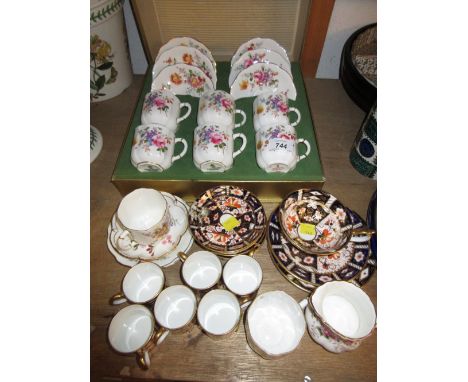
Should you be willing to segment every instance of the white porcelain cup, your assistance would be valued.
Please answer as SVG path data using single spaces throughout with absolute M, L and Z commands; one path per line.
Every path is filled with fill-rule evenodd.
M 245 124 L 246 120 L 246 116 L 245 112 L 235 107 L 235 99 L 228 93 L 221 90 L 216 90 L 212 91 L 206 92 L 200 98 L 197 117 L 198 126 L 209 124 L 216 124 L 222 126 L 228 126 L 231 128 L 236 128 Z M 235 118 L 236 114 L 240 114 L 242 119 L 240 123 L 235 123 Z
M 363 290 L 349 282 L 341 281 L 332 281 L 318 287 L 311 295 L 308 299 L 301 301 L 301 306 L 305 307 L 305 315 L 309 333 L 313 340 L 330 352 L 339 353 L 356 349 L 364 339 L 370 336 L 376 324 L 376 315 L 375 308 L 367 294 Z
M 282 291 L 272 291 L 258 295 L 249 307 L 247 311 L 245 326 L 248 344 L 258 354 L 264 358 L 269 359 L 281 357 L 295 350 L 299 344 L 304 334 L 306 326 L 303 312 L 299 304 L 290 296 Z
M 256 97 L 253 104 L 253 116 L 254 128 L 256 132 L 268 126 L 276 124 L 281 124 L 295 126 L 301 121 L 301 114 L 297 108 L 289 107 L 288 102 L 288 98 L 286 94 L 282 92 L 266 92 Z M 297 115 L 294 122 L 290 122 L 288 114 L 288 113 L 292 112 Z
M 227 290 L 217 289 L 209 292 L 202 298 L 198 306 L 197 315 L 198 323 L 204 332 L 214 339 L 224 338 L 230 335 L 236 331 L 239 325 L 241 315 L 241 311 L 239 303 L 235 295 Z
M 307 157 L 310 153 L 310 145 L 308 141 L 302 138 L 297 139 L 295 128 L 290 125 L 274 125 L 261 129 L 256 134 L 256 157 L 258 166 L 262 169 L 269 173 L 274 172 L 278 172 L 285 173 L 291 171 L 295 168 L 297 163 Z M 305 153 L 301 155 L 298 154 L 298 147 L 301 143 L 306 149 Z
M 195 166 L 204 172 L 223 172 L 231 168 L 235 157 L 239 155 L 246 147 L 247 139 L 245 135 L 241 133 L 233 134 L 231 127 L 212 124 L 209 125 L 199 126 L 194 130 L 193 159 Z M 234 151 L 234 143 L 236 139 L 242 140 L 241 146 L 238 150 Z
M 223 271 L 223 281 L 225 286 L 238 297 L 242 309 L 245 309 L 252 301 L 254 299 L 262 281 L 262 269 L 259 263 L 255 259 L 250 256 L 244 255 L 238 255 L 231 258 L 225 265 Z
M 166 331 L 165 335 L 169 334 L 169 332 L 190 330 L 193 326 L 193 322 L 197 309 L 197 301 L 195 295 L 188 287 L 181 285 L 175 285 L 167 288 L 162 291 L 157 298 L 154 305 L 154 313 L 157 323 Z
M 197 292 L 204 292 L 216 286 L 220 279 L 222 274 L 222 264 L 218 257 L 214 254 L 208 251 L 197 251 L 188 256 L 187 256 L 179 252 L 179 256 L 183 262 L 181 269 L 181 275 L 184 282 L 191 288 Z
M 175 133 L 179 123 L 190 115 L 191 111 L 191 105 L 185 102 L 181 103 L 177 96 L 168 90 L 164 89 L 149 92 L 145 96 L 141 116 L 141 124 L 160 124 L 165 126 L 170 130 Z M 187 110 L 183 116 L 180 116 L 181 110 L 184 106 Z
M 119 204 L 116 215 L 116 219 L 120 226 L 125 229 L 117 234 L 120 237 L 128 236 L 137 243 L 147 245 L 151 244 L 163 237 L 169 230 L 172 222 L 170 210 L 173 207 L 169 205 L 163 195 L 158 190 L 143 188 L 139 188 L 126 195 Z
M 150 365 L 149 351 L 157 344 L 163 342 L 160 338 L 162 332 L 155 329 L 155 323 L 154 316 L 148 308 L 142 305 L 134 304 L 121 309 L 113 318 L 108 329 L 108 339 L 111 346 L 115 351 L 125 354 L 136 353 L 139 366 L 144 369 L 148 369 Z
M 188 146 L 186 140 L 182 138 L 176 138 L 173 131 L 161 124 L 148 124 L 138 126 L 135 131 L 131 152 L 131 163 L 141 172 L 160 172 L 168 169 L 176 161 L 180 159 L 186 154 Z M 175 145 L 182 142 L 183 147 L 181 152 L 177 155 L 174 155 Z
M 121 291 L 111 297 L 110 302 L 113 305 L 117 305 L 126 302 L 143 304 L 148 303 L 155 299 L 162 290 L 165 282 L 165 277 L 161 268 L 156 264 L 149 262 L 142 262 L 132 267 L 123 278 Z

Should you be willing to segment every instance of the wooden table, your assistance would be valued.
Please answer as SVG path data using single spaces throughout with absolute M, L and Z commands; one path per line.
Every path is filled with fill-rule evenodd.
M 91 123 L 101 131 L 104 139 L 103 151 L 91 166 L 91 380 L 116 381 L 135 381 L 145 379 L 183 381 L 376 381 L 376 353 L 377 331 L 355 351 L 337 355 L 326 351 L 305 334 L 299 347 L 292 353 L 278 360 L 264 360 L 251 350 L 247 344 L 243 324 L 235 335 L 226 340 L 216 342 L 201 333 L 198 327 L 189 333 L 169 335 L 162 345 L 151 353 L 151 368 L 147 371 L 140 370 L 136 364 L 134 355 L 122 356 L 112 351 L 107 341 L 107 328 L 113 315 L 126 304 L 119 306 L 108 305 L 108 298 L 119 290 L 121 281 L 128 268 L 117 263 L 106 247 L 107 226 L 121 199 L 121 195 L 110 182 L 112 171 L 143 81 L 143 76 L 135 76 L 133 84 L 121 95 L 111 100 L 91 105 Z M 362 176 L 353 169 L 348 159 L 349 151 L 364 115 L 347 97 L 338 80 L 306 80 L 306 84 L 326 178 L 324 188 L 365 218 L 368 203 L 377 183 Z M 289 283 L 277 272 L 268 254 L 265 242 L 255 256 L 263 268 L 264 276 L 260 293 L 272 290 L 283 290 L 299 301 L 307 295 Z M 180 262 L 164 270 L 169 285 L 181 284 L 179 273 Z M 377 304 L 377 278 L 375 273 L 373 277 L 363 288 Z M 265 208 L 268 215 L 272 212 L 276 204 L 266 203 Z M 195 244 L 190 251 L 199 250 Z

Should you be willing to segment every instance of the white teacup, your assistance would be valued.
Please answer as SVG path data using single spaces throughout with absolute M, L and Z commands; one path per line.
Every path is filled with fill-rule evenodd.
M 197 251 L 188 256 L 186 256 L 179 252 L 179 256 L 183 262 L 181 269 L 182 280 L 192 289 L 200 293 L 205 292 L 216 286 L 221 277 L 222 271 L 222 264 L 218 257 L 214 254 L 208 251 Z
M 117 305 L 126 302 L 143 304 L 148 303 L 155 299 L 162 290 L 165 282 L 165 277 L 161 268 L 156 264 L 149 262 L 142 262 L 132 267 L 126 274 L 122 282 L 122 291 L 111 297 L 110 302 L 113 305 Z
M 155 321 L 151 312 L 146 306 L 135 304 L 126 307 L 121 310 L 113 317 L 108 330 L 108 337 L 111 347 L 118 352 L 125 354 L 136 353 L 139 366 L 144 369 L 148 369 L 150 362 L 149 352 L 156 342 L 159 344 L 162 340 L 159 341 L 162 331 L 155 330 Z
M 233 134 L 232 130 L 229 126 L 224 126 L 213 124 L 208 125 L 199 126 L 194 130 L 193 158 L 195 166 L 204 172 L 223 172 L 231 168 L 235 157 L 239 155 L 246 147 L 247 139 L 245 135 L 241 133 Z M 242 144 L 240 148 L 234 152 L 234 141 L 238 138 L 242 140 Z
M 235 108 L 235 100 L 230 94 L 222 90 L 215 90 L 204 93 L 200 99 L 199 103 L 197 119 L 198 125 L 200 126 L 208 124 L 215 124 L 223 126 L 228 126 L 231 128 L 236 128 L 242 126 L 246 121 L 246 115 L 244 111 Z M 242 121 L 238 123 L 235 123 L 235 115 L 239 113 L 242 117 Z
M 256 157 L 258 166 L 262 169 L 269 173 L 274 172 L 286 173 L 294 169 L 299 161 L 307 157 L 310 152 L 310 145 L 308 141 L 302 138 L 297 139 L 295 128 L 290 125 L 274 125 L 261 129 L 256 134 Z M 306 148 L 305 154 L 298 156 L 298 145 L 303 144 Z
M 289 107 L 288 102 L 288 98 L 286 94 L 282 92 L 267 92 L 256 97 L 253 104 L 253 116 L 254 128 L 256 132 L 262 129 L 262 128 L 276 124 L 281 124 L 295 126 L 301 121 L 301 114 L 297 108 Z M 294 112 L 297 116 L 295 122 L 290 122 L 288 115 L 289 112 Z
M 241 311 L 238 300 L 234 294 L 226 290 L 217 289 L 209 292 L 202 298 L 199 304 L 197 314 L 198 322 L 204 332 L 214 339 L 218 339 L 229 336 L 237 330 L 240 321 Z
M 255 297 L 256 294 L 262 282 L 262 270 L 260 264 L 250 256 L 244 255 L 238 255 L 231 258 L 225 265 L 223 271 L 223 280 L 226 287 L 237 296 L 243 309 L 247 307 Z
M 193 320 L 195 316 L 197 308 L 197 301 L 195 295 L 188 287 L 181 285 L 175 285 L 167 288 L 162 291 L 157 298 L 154 305 L 154 313 L 157 323 L 166 331 L 165 335 L 169 334 L 169 332 L 190 330 L 194 325 Z
M 177 160 L 183 157 L 187 151 L 187 143 L 185 139 L 181 138 L 176 138 L 173 131 L 161 124 L 148 124 L 138 126 L 135 131 L 131 152 L 131 163 L 141 172 L 152 172 L 150 171 L 160 172 L 166 170 Z M 183 148 L 180 154 L 174 156 L 174 151 L 175 145 L 182 142 Z
M 309 333 L 313 340 L 330 352 L 339 353 L 356 349 L 364 339 L 371 335 L 376 323 L 376 314 L 374 306 L 366 293 L 358 287 L 348 282 L 342 281 L 333 281 L 319 286 L 308 299 L 301 301 L 301 306 L 305 307 L 305 315 Z
M 257 296 L 248 309 L 245 325 L 247 340 L 250 347 L 262 357 L 268 359 L 277 358 L 293 351 L 299 344 L 304 334 L 306 325 L 303 312 L 299 304 L 290 296 L 282 291 L 270 291 Z
M 191 105 L 185 102 L 181 103 L 177 96 L 168 90 L 164 89 L 152 91 L 146 94 L 143 105 L 141 116 L 141 124 L 160 124 L 165 126 L 170 130 L 175 133 L 178 127 L 178 123 L 187 118 L 191 112 Z M 180 117 L 180 112 L 183 107 L 187 108 L 186 113 Z
M 119 224 L 124 230 L 119 233 L 119 237 L 128 236 L 134 241 L 140 244 L 148 245 L 163 237 L 170 230 L 171 220 L 170 207 L 162 194 L 154 189 L 139 188 L 126 195 L 121 201 L 117 210 L 116 217 Z

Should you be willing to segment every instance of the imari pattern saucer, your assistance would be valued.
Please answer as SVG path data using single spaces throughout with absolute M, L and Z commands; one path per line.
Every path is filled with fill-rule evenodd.
M 223 185 L 208 190 L 194 201 L 190 209 L 189 222 L 196 242 L 203 248 L 222 256 L 233 256 L 251 251 L 253 247 L 261 245 L 266 227 L 266 217 L 264 209 L 257 197 L 248 191 L 238 187 L 227 185 Z
M 367 235 L 354 235 L 345 247 L 333 254 L 326 256 L 311 255 L 303 252 L 291 244 L 281 230 L 279 224 L 278 209 L 271 214 L 268 230 L 268 244 L 270 254 L 275 261 L 281 266 L 282 270 L 295 278 L 304 285 L 312 287 L 320 285 L 329 281 L 338 280 L 349 281 L 360 277 L 362 272 L 369 273 L 367 265 L 370 260 L 369 239 Z M 354 228 L 359 228 L 363 227 L 363 220 L 355 213 L 350 211 L 350 217 Z M 360 280 L 364 281 L 365 277 Z
M 352 235 L 352 226 L 350 217 L 347 208 L 340 203 L 334 196 L 324 191 L 314 190 L 300 189 L 289 194 L 285 199 L 279 208 L 279 223 L 284 234 L 291 243 L 303 252 L 315 255 L 325 255 L 330 254 L 345 246 Z

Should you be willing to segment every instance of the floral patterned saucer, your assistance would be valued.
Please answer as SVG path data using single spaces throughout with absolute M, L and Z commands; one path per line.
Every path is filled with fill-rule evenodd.
M 291 76 L 283 69 L 277 65 L 272 63 L 256 63 L 241 71 L 237 76 L 230 88 L 231 95 L 236 99 L 247 97 L 253 97 L 268 91 L 274 91 L 285 92 L 288 98 L 292 100 L 295 100 L 297 96 L 297 92 Z
M 167 234 L 154 244 L 148 245 L 140 244 L 134 241 L 129 236 L 122 235 L 123 229 L 117 221 L 115 213 L 113 216 L 110 224 L 111 230 L 109 235 L 109 239 L 113 247 L 122 255 L 129 258 L 141 260 L 153 260 L 161 257 L 172 251 L 177 247 L 182 236 L 188 228 L 188 215 L 186 206 L 176 199 L 166 193 L 162 193 L 170 206 L 171 220 L 171 225 Z
M 152 76 L 154 80 L 162 69 L 170 65 L 182 63 L 200 68 L 212 81 L 214 88 L 216 88 L 217 78 L 216 73 L 216 69 L 208 58 L 198 50 L 196 48 L 183 46 L 176 46 L 161 53 L 155 63 L 152 70 Z
M 164 255 L 156 259 L 150 261 L 162 267 L 168 267 L 176 263 L 179 259 L 178 253 L 180 252 L 189 253 L 194 241 L 189 227 L 185 232 L 182 236 L 176 248 Z M 141 260 L 137 258 L 130 258 L 123 255 L 114 245 L 111 240 L 112 228 L 112 223 L 110 223 L 108 227 L 108 232 L 107 245 L 110 252 L 119 263 L 125 266 L 131 267 L 145 260 Z M 178 197 L 165 192 L 160 192 L 166 197 L 184 208 L 188 215 L 189 208 L 185 201 Z
M 190 95 L 196 97 L 200 97 L 205 91 L 214 90 L 214 85 L 210 78 L 198 67 L 180 63 L 167 66 L 161 70 L 157 76 L 153 80 L 151 87 L 151 91 L 163 89 L 169 90 L 177 95 Z
M 266 49 L 257 49 L 255 50 L 247 51 L 235 62 L 231 69 L 229 77 L 229 85 L 231 86 L 235 79 L 241 71 L 249 67 L 254 64 L 259 63 L 272 63 L 277 65 L 281 68 L 285 70 L 292 78 L 292 74 L 290 65 L 289 61 L 285 60 L 280 54 L 274 51 Z
M 223 185 L 208 190 L 194 201 L 190 209 L 189 222 L 196 242 L 203 248 L 219 255 L 228 257 L 249 252 L 256 249 L 262 242 L 266 228 L 266 217 L 264 209 L 260 201 L 248 191 L 238 187 L 227 185 Z
M 155 61 L 157 61 L 162 54 L 163 53 L 172 48 L 177 46 L 190 47 L 195 48 L 207 57 L 211 62 L 213 67 L 216 68 L 216 62 L 213 57 L 210 51 L 204 44 L 197 40 L 193 38 L 189 37 L 178 37 L 170 40 L 164 45 L 160 49 L 157 56 Z
M 324 191 L 301 189 L 289 194 L 282 203 L 279 209 L 279 223 L 284 234 L 291 243 L 299 249 L 307 253 L 317 255 L 325 255 L 333 253 L 344 246 L 348 242 L 352 235 L 352 226 L 348 210 L 332 195 Z
M 285 61 L 289 63 L 289 58 L 285 49 L 275 41 L 271 39 L 267 38 L 258 38 L 258 37 L 250 40 L 241 45 L 233 56 L 231 60 L 231 68 L 245 52 L 254 50 L 262 48 L 273 51 L 277 53 L 283 57 Z
M 268 243 L 270 255 L 283 269 L 287 273 L 293 276 L 301 282 L 312 286 L 316 286 L 334 280 L 341 280 L 348 281 L 357 277 L 365 270 L 370 257 L 369 242 L 369 237 L 366 235 L 354 235 L 345 247 L 333 254 L 326 256 L 322 256 L 310 255 L 299 250 L 291 244 L 281 230 L 279 223 L 278 209 L 271 214 L 268 231 Z M 350 216 L 354 228 L 359 228 L 363 227 L 363 220 L 355 213 L 351 211 Z

